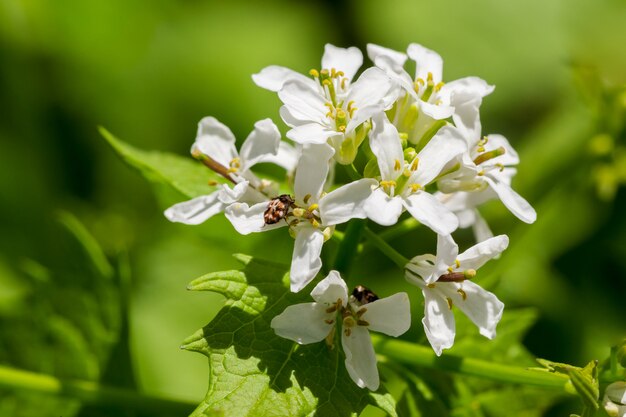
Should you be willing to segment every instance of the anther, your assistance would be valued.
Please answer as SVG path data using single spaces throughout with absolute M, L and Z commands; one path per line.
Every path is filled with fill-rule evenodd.
M 303 199 L 304 203 L 307 204 L 308 204 L 308 202 L 312 196 L 310 195 L 312 194 L 306 194 Z
M 457 259 L 455 259 L 455 262 L 456 268 L 460 268 L 460 261 Z
M 465 300 L 467 299 L 467 295 L 464 290 L 463 291 L 460 287 L 458 290 L 457 288 L 457 293 L 459 293 L 464 301 Z
M 316 228 L 319 228 L 320 224 L 319 223 L 316 219 L 312 218 L 310 220 L 311 225 Z
M 418 169 L 419 162 L 419 158 L 416 157 L 411 164 L 410 170 L 414 172 L 415 171 Z
M 309 72 L 310 75 L 315 78 L 319 78 L 319 72 L 315 69 L 311 69 Z
M 369 322 L 368 322 L 364 320 L 357 320 L 357 325 L 362 326 L 368 326 L 370 325 Z
M 446 84 L 443 82 L 438 82 L 440 83 L 436 84 L 434 88 L 435 92 L 437 92 L 441 90 L 441 88 Z
M 427 283 L 427 287 L 432 289 L 436 287 L 436 284 L 434 283 L 429 283 L 428 285 Z
M 474 161 L 475 164 L 478 165 L 489 160 L 505 154 L 506 151 L 504 147 L 499 147 L 491 151 L 482 153 L 475 158 Z
M 402 166 L 401 162 L 397 159 L 395 159 L 394 164 L 394 169 L 395 171 L 399 171 L 402 167 Z
M 315 203 L 308 207 L 307 211 L 311 212 L 319 208 L 319 205 L 316 203 Z
M 424 188 L 419 184 L 415 183 L 412 184 L 409 185 L 409 186 L 412 192 L 414 193 Z
M 453 302 L 451 298 L 447 297 L 446 296 L 446 300 L 448 304 L 449 309 L 451 310 L 453 306 Z
M 213 180 L 209 180 L 208 183 L 209 186 L 215 186 L 219 184 L 217 181 Z
M 331 323 L 332 325 L 334 323 L 334 319 L 328 319 L 324 320 L 325 323 L 330 325 Z
M 305 213 L 305 210 L 302 208 L 297 207 L 299 208 L 294 208 L 292 212 L 295 217 L 303 217 Z

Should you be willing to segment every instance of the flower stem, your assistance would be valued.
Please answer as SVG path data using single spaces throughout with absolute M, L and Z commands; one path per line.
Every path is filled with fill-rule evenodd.
M 394 340 L 375 335 L 371 335 L 375 349 L 378 353 L 405 364 L 442 370 L 501 382 L 556 389 L 566 393 L 573 393 L 565 387 L 570 378 L 563 374 L 553 373 L 494 363 L 489 361 L 446 354 L 438 357 L 430 348 L 399 340 Z
M 348 276 L 351 266 L 356 254 L 362 232 L 365 226 L 365 221 L 358 219 L 352 219 L 348 224 L 336 254 L 334 262 L 334 269 L 338 270 L 344 277 Z
M 363 231 L 369 242 L 375 246 L 385 255 L 395 263 L 399 267 L 404 270 L 405 265 L 410 261 L 398 252 L 386 242 L 378 235 L 370 230 L 369 228 L 365 227 Z
M 138 392 L 114 387 L 101 386 L 97 382 L 81 380 L 61 380 L 53 376 L 22 370 L 0 365 L 0 387 L 12 389 L 26 390 L 62 396 L 77 399 L 86 403 L 122 406 L 126 409 L 142 410 L 150 413 L 176 415 L 188 415 L 196 405 L 187 402 L 146 396 Z

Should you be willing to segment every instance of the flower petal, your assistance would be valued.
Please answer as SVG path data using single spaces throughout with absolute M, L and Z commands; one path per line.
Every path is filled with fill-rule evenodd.
M 509 241 L 508 235 L 499 235 L 486 240 L 471 247 L 457 257 L 462 269 L 472 269 L 477 270 L 489 260 L 497 256 L 507 248 Z
M 440 356 L 443 350 L 449 348 L 453 345 L 455 336 L 455 323 L 453 314 L 449 307 L 448 302 L 436 292 L 426 287 L 422 290 L 425 301 L 424 317 L 422 321 L 427 338 L 437 356 Z
M 397 179 L 403 171 L 404 167 L 404 157 L 399 135 L 395 126 L 390 123 L 385 113 L 381 112 L 373 117 L 373 128 L 370 134 L 370 146 L 372 151 L 377 158 L 382 180 L 388 181 Z
M 295 197 L 298 203 L 303 206 L 309 205 L 318 202 L 320 196 L 329 171 L 329 159 L 334 155 L 334 150 L 329 144 L 309 144 L 302 147 L 302 155 L 299 160 L 294 181 L 294 189 Z M 306 204 L 303 201 L 306 195 L 310 196 Z
M 324 125 L 317 123 L 307 123 L 295 127 L 288 131 L 286 135 L 287 137 L 295 142 L 303 145 L 306 144 L 322 144 L 326 143 L 328 138 L 339 133 L 338 132 Z
M 315 228 L 303 226 L 297 229 L 293 253 L 290 273 L 291 291 L 298 292 L 304 288 L 315 276 L 321 268 L 322 264 L 320 256 L 324 240 L 323 232 Z
M 260 87 L 271 91 L 278 92 L 287 81 L 296 80 L 304 84 L 309 85 L 310 89 L 316 90 L 316 82 L 302 74 L 285 67 L 272 65 L 262 69 L 260 72 L 252 75 L 253 82 Z
M 380 188 L 376 188 L 366 202 L 365 207 L 365 212 L 368 218 L 377 223 L 384 226 L 389 226 L 395 224 L 402 213 L 403 208 L 402 199 L 400 196 L 392 197 Z
M 225 205 L 218 199 L 220 191 L 216 191 L 211 194 L 197 197 L 193 199 L 176 204 L 165 210 L 164 215 L 169 221 L 182 223 L 190 225 L 196 225 L 202 223 L 214 215 L 224 210 Z
M 410 212 L 413 217 L 440 235 L 450 235 L 458 226 L 458 218 L 433 196 L 426 192 L 418 192 L 403 198 L 404 207 Z
M 272 163 L 281 167 L 285 169 L 288 174 L 292 174 L 296 167 L 299 156 L 299 152 L 298 149 L 286 142 L 282 141 L 279 144 L 279 148 L 276 155 L 267 155 L 258 162 Z
M 276 126 L 271 119 L 268 118 L 255 122 L 254 128 L 242 145 L 240 151 L 240 155 L 242 166 L 242 171 L 248 170 L 257 163 L 262 161 L 267 155 L 276 155 L 280 143 L 281 135 Z
M 380 68 L 372 67 L 366 70 L 359 76 L 358 80 L 351 85 L 346 102 L 354 101 L 354 106 L 359 109 L 378 104 L 382 104 L 387 106 L 390 99 L 388 95 L 392 87 L 391 79 Z
M 475 239 L 478 242 L 484 241 L 492 237 L 493 237 L 493 233 L 490 228 L 488 224 L 478 211 L 478 210 L 474 209 L 475 216 L 474 221 L 472 227 Z
M 435 267 L 438 275 L 432 281 L 425 278 L 424 279 L 427 284 L 434 282 L 439 278 L 439 276 L 447 272 L 447 268 L 455 264 L 458 254 L 458 246 L 454 241 L 451 235 L 437 235 L 437 243 L 436 262 Z
M 284 84 L 283 88 L 278 93 L 279 98 L 287 107 L 291 116 L 296 119 L 302 122 L 316 122 L 321 124 L 325 120 L 328 109 L 325 105 L 325 99 L 316 91 L 314 91 L 306 84 L 296 80 L 290 80 Z
M 342 345 L 346 356 L 345 365 L 348 372 L 353 381 L 361 388 L 367 388 L 372 391 L 376 391 L 379 386 L 379 376 L 376 363 L 377 363 L 374 349 L 367 329 L 362 326 L 355 326 L 350 329 L 350 336 L 346 336 L 346 330 L 342 331 Z
M 453 304 L 457 306 L 479 329 L 480 334 L 490 339 L 494 338 L 496 334 L 496 327 L 502 316 L 504 305 L 495 295 L 471 281 L 466 281 L 459 283 L 438 283 L 437 288 L 448 297 L 452 300 Z
M 536 221 L 537 214 L 533 207 L 522 197 L 508 185 L 499 181 L 495 181 L 487 175 L 485 175 L 484 179 L 496 193 L 504 205 L 518 218 L 526 223 L 532 224 Z
M 362 219 L 366 217 L 365 207 L 367 200 L 372 193 L 372 187 L 377 186 L 377 181 L 371 178 L 365 178 L 346 184 L 327 194 L 319 200 L 319 210 L 323 226 L 329 226 L 344 223 L 354 218 Z
M 422 80 L 426 81 L 428 77 L 428 73 L 431 73 L 433 81 L 436 84 L 442 81 L 442 76 L 443 60 L 439 54 L 416 43 L 411 43 L 407 49 L 407 54 L 409 58 L 416 62 L 416 74 L 415 78 L 417 79 L 421 78 Z
M 351 80 L 363 63 L 363 56 L 361 51 L 355 47 L 343 48 L 337 47 L 331 44 L 326 44 L 321 64 L 322 64 L 322 69 L 326 69 L 330 70 L 334 68 L 338 71 L 342 71 L 347 79 Z
M 441 120 L 446 119 L 453 115 L 455 110 L 454 108 L 449 106 L 443 105 L 438 105 L 426 102 L 420 100 L 417 102 L 422 112 L 427 115 L 436 120 Z
M 403 53 L 387 48 L 374 44 L 367 44 L 367 53 L 369 58 L 373 62 L 378 66 L 377 58 L 384 57 L 386 62 L 392 63 L 395 71 L 394 72 L 402 70 L 403 67 L 407 59 L 407 55 Z
M 340 298 L 344 307 L 347 303 L 348 297 L 348 289 L 346 283 L 341 277 L 338 271 L 334 270 L 331 270 L 326 278 L 319 282 L 311 292 L 311 296 L 316 302 L 328 305 L 333 304 Z
M 369 323 L 369 329 L 392 336 L 397 337 L 403 334 L 410 328 L 411 320 L 409 296 L 404 291 L 372 302 L 363 307 L 367 311 L 360 317 Z
M 195 149 L 224 166 L 228 167 L 231 161 L 238 156 L 235 146 L 235 137 L 229 128 L 213 117 L 204 117 L 198 124 L 197 136 L 192 148 L 192 154 Z
M 447 125 L 441 128 L 418 154 L 418 168 L 412 174 L 408 181 L 408 184 L 417 184 L 425 186 L 435 179 L 441 172 L 445 165 L 462 153 L 467 150 L 467 146 L 461 132 L 452 126 Z
M 300 344 L 307 344 L 322 341 L 334 327 L 334 323 L 329 324 L 325 321 L 333 317 L 325 312 L 326 306 L 318 303 L 303 303 L 289 306 L 280 314 L 273 318 L 270 325 L 278 336 L 295 341 Z
M 490 85 L 484 80 L 478 77 L 471 76 L 449 82 L 444 85 L 439 92 L 439 95 L 445 100 L 449 101 L 453 93 L 459 93 L 465 95 L 468 97 L 477 97 L 481 99 L 494 91 L 495 86 Z
M 255 232 L 261 232 L 275 229 L 280 227 L 284 227 L 288 223 L 281 221 L 274 224 L 266 224 L 264 218 L 264 213 L 267 209 L 269 203 L 266 201 L 249 206 L 247 203 L 234 203 L 225 208 L 225 216 L 239 233 L 245 235 Z

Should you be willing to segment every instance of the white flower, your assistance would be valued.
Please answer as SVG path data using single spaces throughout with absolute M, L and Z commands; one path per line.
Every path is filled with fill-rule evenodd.
M 420 152 L 409 161 L 405 161 L 405 156 L 397 130 L 389 121 L 383 113 L 374 117 L 374 128 L 370 136 L 370 147 L 377 158 L 381 179 L 379 186 L 372 194 L 365 207 L 367 217 L 382 225 L 394 225 L 405 208 L 413 217 L 439 234 L 450 234 L 458 227 L 458 221 L 455 215 L 451 212 L 432 195 L 424 190 L 441 172 L 442 168 L 458 155 L 465 151 L 466 145 L 461 135 L 451 126 L 444 126 L 439 131 Z
M 461 158 L 462 168 L 442 178 L 438 182 L 440 189 L 447 193 L 465 191 L 478 195 L 470 199 L 466 199 L 468 203 L 473 202 L 474 206 L 497 196 L 512 213 L 521 220 L 527 223 L 533 223 L 536 219 L 536 212 L 532 206 L 511 187 L 511 181 L 516 172 L 515 166 L 520 162 L 517 153 L 504 136 L 496 134 L 491 134 L 477 141 L 465 136 L 471 150 Z M 470 204 L 467 208 L 474 208 Z
M 425 301 L 425 314 L 422 321 L 426 335 L 436 354 L 440 355 L 443 349 L 449 348 L 453 345 L 455 336 L 455 325 L 452 307 L 456 305 L 479 329 L 480 334 L 490 339 L 495 337 L 497 324 L 502 316 L 504 305 L 496 296 L 469 280 L 476 274 L 476 270 L 490 259 L 495 257 L 508 247 L 508 237 L 504 235 L 497 236 L 475 245 L 459 255 L 458 246 L 450 236 L 439 235 L 437 243 L 437 255 L 424 255 L 413 258 L 405 267 L 406 279 L 411 283 L 421 288 Z
M 359 146 L 365 138 L 368 128 L 362 126 L 371 116 L 382 111 L 391 104 L 390 90 L 392 85 L 388 76 L 378 68 L 368 68 L 354 84 L 352 80 L 363 59 L 361 52 L 356 48 L 339 48 L 327 43 L 322 61 L 322 70 L 311 70 L 313 80 L 286 68 L 275 66 L 268 67 L 253 76 L 254 81 L 261 86 L 277 92 L 284 105 L 280 111 L 282 118 L 292 129 L 287 132 L 287 137 L 301 144 L 320 144 L 328 142 L 336 149 L 335 159 L 342 164 L 352 163 Z
M 371 342 L 368 329 L 396 337 L 406 332 L 410 326 L 410 308 L 408 295 L 404 292 L 363 304 L 356 301 L 354 297 L 349 297 L 347 286 L 336 270 L 332 272 L 313 289 L 311 295 L 315 302 L 298 304 L 290 306 L 272 320 L 271 325 L 277 335 L 294 341 L 300 344 L 309 344 L 326 340 L 331 344 L 334 337 L 337 322 L 341 322 L 341 343 L 346 356 L 345 365 L 352 380 L 360 387 L 376 391 L 379 386 L 379 375 L 377 370 L 375 353 Z
M 328 228 L 348 221 L 353 218 L 366 218 L 364 207 L 366 199 L 371 195 L 371 190 L 376 181 L 372 179 L 362 179 L 345 185 L 327 194 L 323 192 L 325 182 L 329 169 L 329 161 L 333 155 L 333 148 L 326 144 L 320 145 L 307 145 L 303 147 L 295 177 L 293 200 L 294 204 L 285 220 L 272 224 L 266 224 L 265 215 L 270 203 L 270 199 L 251 205 L 244 202 L 229 205 L 224 213 L 239 233 L 246 234 L 270 230 L 288 225 L 295 235 L 295 241 L 290 274 L 291 290 L 296 293 L 306 286 L 320 270 L 322 264 L 320 257 L 323 243 L 329 235 L 324 233 Z
M 175 205 L 167 209 L 164 214 L 171 221 L 194 225 L 199 224 L 216 214 L 223 211 L 228 205 L 236 201 L 258 202 L 265 198 L 261 192 L 271 185 L 259 179 L 249 170 L 256 164 L 262 162 L 276 163 L 291 172 L 295 167 L 295 150 L 289 145 L 280 141 L 281 135 L 271 119 L 264 119 L 255 123 L 255 127 L 242 145 L 241 151 L 237 152 L 235 145 L 236 140 L 229 128 L 212 117 L 205 117 L 199 122 L 196 139 L 191 149 L 192 155 L 204 159 L 209 166 L 236 184 L 232 189 L 228 186 L 223 184 L 220 189 L 211 194 L 195 198 Z
M 439 54 L 416 43 L 412 43 L 408 46 L 406 54 L 373 44 L 367 44 L 368 55 L 375 65 L 385 71 L 395 84 L 395 97 L 399 99 L 392 110 L 390 118 L 399 131 L 408 134 L 408 140 L 419 145 L 423 137 L 428 137 L 428 132 L 441 126 L 437 122 L 455 115 L 457 105 L 465 104 L 469 97 L 475 98 L 479 100 L 492 92 L 494 88 L 478 77 L 467 77 L 447 83 L 442 82 L 443 60 Z M 416 63 L 415 77 L 411 77 L 403 68 L 408 57 Z
M 626 382 L 622 381 L 618 381 L 608 385 L 605 391 L 602 404 L 607 414 L 611 417 L 626 417 Z

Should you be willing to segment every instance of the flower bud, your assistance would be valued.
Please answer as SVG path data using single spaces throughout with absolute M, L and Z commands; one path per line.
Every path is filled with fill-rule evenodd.
M 626 417 L 626 382 L 622 381 L 618 381 L 607 386 L 604 396 L 602 404 L 607 414 L 612 417 Z

